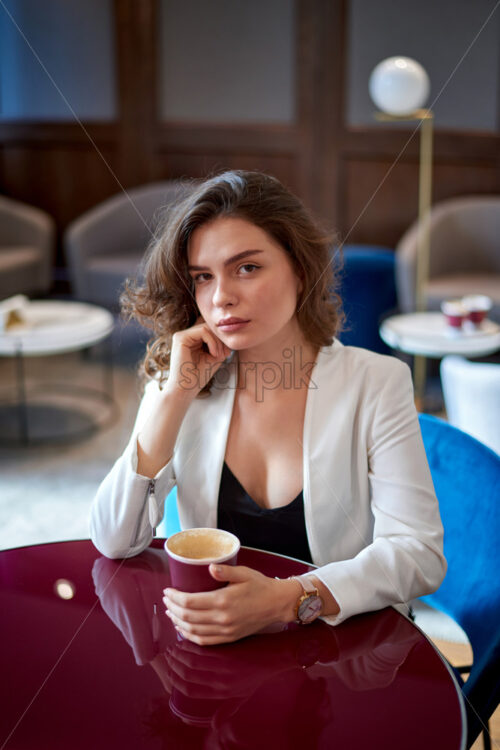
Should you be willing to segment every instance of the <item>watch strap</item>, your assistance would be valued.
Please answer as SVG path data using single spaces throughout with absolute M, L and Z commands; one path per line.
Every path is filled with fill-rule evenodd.
M 307 577 L 295 576 L 291 576 L 290 578 L 299 582 L 302 586 L 304 593 L 310 594 L 314 594 L 318 595 L 318 590 L 311 579 Z

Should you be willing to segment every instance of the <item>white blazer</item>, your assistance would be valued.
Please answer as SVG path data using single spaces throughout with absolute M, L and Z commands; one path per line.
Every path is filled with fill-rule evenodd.
M 336 342 L 320 350 L 312 375 L 307 398 L 303 435 L 303 489 L 306 530 L 317 577 L 329 588 L 341 608 L 338 615 L 323 618 L 334 625 L 357 613 L 379 609 L 392 604 L 403 603 L 437 589 L 447 569 L 442 549 L 443 530 L 414 404 L 412 383 L 408 367 L 398 360 Z M 128 557 L 139 553 L 150 544 L 155 528 L 163 518 L 165 496 L 177 484 L 180 527 L 216 526 L 219 487 L 235 393 L 236 377 L 235 362 L 229 362 L 220 373 L 224 385 L 214 389 L 208 398 L 193 399 L 182 424 L 171 461 L 151 480 L 137 474 L 136 435 L 159 395 L 156 380 L 147 385 L 130 442 L 98 490 L 91 512 L 91 538 L 98 549 L 107 557 Z

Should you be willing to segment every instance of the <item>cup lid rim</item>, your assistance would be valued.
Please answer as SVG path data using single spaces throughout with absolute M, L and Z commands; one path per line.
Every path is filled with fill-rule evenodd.
M 168 546 L 169 540 L 180 534 L 194 530 L 195 529 L 185 529 L 173 534 L 165 540 L 164 545 L 165 550 L 169 556 L 178 561 L 186 564 L 197 565 L 206 565 L 212 563 L 222 563 L 233 557 L 237 554 L 241 546 L 241 542 L 237 536 L 223 529 L 219 529 L 211 527 L 196 527 L 196 531 L 215 531 L 231 537 L 234 541 L 234 546 L 231 551 L 215 558 L 211 556 L 203 558 L 188 558 L 180 555 L 172 551 Z

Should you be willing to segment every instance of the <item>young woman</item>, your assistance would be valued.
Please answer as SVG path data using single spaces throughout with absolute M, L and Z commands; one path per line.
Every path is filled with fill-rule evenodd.
M 404 602 L 437 589 L 445 573 L 439 512 L 420 434 L 409 369 L 398 360 L 341 344 L 335 337 L 340 323 L 340 301 L 335 293 L 329 253 L 329 238 L 316 226 L 300 202 L 275 179 L 262 173 L 230 171 L 201 183 L 176 209 L 152 246 L 142 286 L 128 290 L 128 308 L 140 321 L 153 325 L 156 337 L 145 358 L 145 371 L 150 377 L 129 445 L 99 488 L 92 510 L 91 531 L 96 548 L 109 557 L 127 557 L 145 550 L 163 516 L 165 496 L 176 484 L 181 527 L 218 526 L 236 533 L 244 544 L 311 561 L 319 567 L 312 576 L 279 581 L 242 566 L 210 566 L 213 577 L 231 584 L 214 592 L 191 594 L 167 588 L 164 601 L 167 613 L 183 636 L 202 645 L 236 640 L 278 621 L 311 621 L 317 615 L 334 625 L 357 613 Z

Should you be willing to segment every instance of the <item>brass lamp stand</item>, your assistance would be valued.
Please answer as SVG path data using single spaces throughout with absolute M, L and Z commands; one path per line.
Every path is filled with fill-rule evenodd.
M 430 247 L 430 212 L 432 192 L 433 127 L 434 116 L 432 110 L 423 108 L 406 115 L 393 115 L 378 111 L 375 115 L 377 120 L 386 122 L 409 121 L 415 121 L 420 123 L 419 183 L 417 255 L 416 274 L 416 311 L 421 312 L 426 309 L 425 286 L 429 273 Z M 422 408 L 426 381 L 426 357 L 415 355 L 413 373 L 416 401 L 418 406 Z

